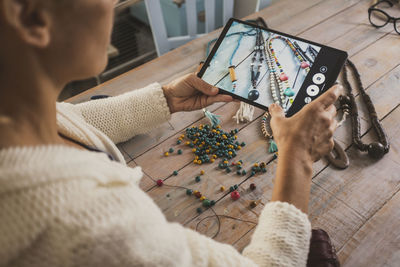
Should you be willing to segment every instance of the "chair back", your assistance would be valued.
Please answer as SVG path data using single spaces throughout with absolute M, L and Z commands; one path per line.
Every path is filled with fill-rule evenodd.
M 159 56 L 196 38 L 202 35 L 197 32 L 198 27 L 197 26 L 198 19 L 196 7 L 196 0 L 185 0 L 186 9 L 187 31 L 187 36 L 168 37 L 164 18 L 161 6 L 160 0 L 145 0 L 146 9 L 150 24 L 158 56 Z M 215 22 L 216 15 L 215 12 L 215 0 L 204 0 L 205 18 L 205 34 L 216 29 Z M 234 4 L 234 0 L 223 0 L 222 12 L 223 24 L 224 24 L 233 16 Z

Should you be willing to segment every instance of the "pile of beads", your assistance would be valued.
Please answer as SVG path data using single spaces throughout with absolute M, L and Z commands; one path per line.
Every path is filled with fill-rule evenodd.
M 198 127 L 194 126 L 186 129 L 186 135 L 181 135 L 178 140 L 179 144 L 185 137 L 190 140 L 185 142 L 185 144 L 192 148 L 192 151 L 195 155 L 193 163 L 200 165 L 204 163 L 214 162 L 215 159 L 224 157 L 226 160 L 234 158 L 238 154 L 235 152 L 247 144 L 237 141 L 237 135 L 238 131 L 237 129 L 227 132 L 221 129 L 220 125 L 215 126 L 205 125 L 199 125 Z

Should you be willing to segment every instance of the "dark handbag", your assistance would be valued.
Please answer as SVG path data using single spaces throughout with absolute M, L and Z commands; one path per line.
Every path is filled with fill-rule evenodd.
M 311 239 L 310 246 L 307 263 L 307 267 L 340 267 L 340 263 L 336 254 L 336 250 L 332 244 L 328 234 L 324 230 L 320 229 L 313 229 Z

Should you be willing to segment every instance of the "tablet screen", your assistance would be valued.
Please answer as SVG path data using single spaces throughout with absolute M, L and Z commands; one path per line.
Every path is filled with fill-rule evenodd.
M 286 112 L 291 108 L 303 86 L 307 76 L 312 76 L 313 84 L 305 89 L 309 96 L 303 96 L 300 102 L 306 104 L 323 91 L 328 67 L 319 64 L 318 70 L 310 73 L 323 47 L 311 43 L 257 27 L 234 20 L 228 30 L 224 32 L 223 40 L 219 42 L 217 50 L 213 50 L 202 74 L 202 79 L 228 93 L 239 97 L 244 100 L 259 104 L 255 106 L 267 107 L 274 102 L 280 104 Z

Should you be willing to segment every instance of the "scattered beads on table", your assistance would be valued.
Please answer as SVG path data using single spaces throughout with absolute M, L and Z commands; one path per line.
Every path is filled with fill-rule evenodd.
M 237 200 L 241 197 L 240 196 L 239 192 L 235 190 L 236 191 L 231 192 L 231 197 L 233 200 Z

